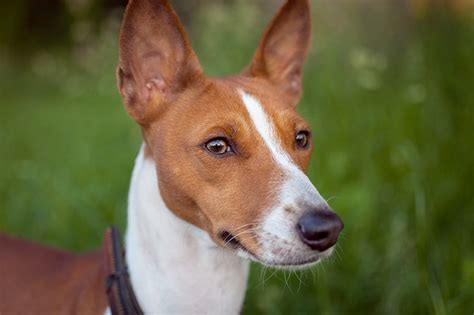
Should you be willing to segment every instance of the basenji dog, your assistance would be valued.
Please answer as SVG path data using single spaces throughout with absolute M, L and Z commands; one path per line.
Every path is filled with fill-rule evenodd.
M 266 30 L 249 65 L 238 75 L 221 78 L 212 78 L 205 75 L 181 23 L 167 0 L 131 0 L 127 6 L 121 30 L 119 60 L 117 71 L 118 88 L 127 112 L 139 126 L 143 135 L 143 144 L 136 160 L 129 193 L 128 218 L 125 242 L 129 281 L 138 305 L 145 314 L 237 314 L 241 311 L 245 294 L 250 261 L 277 268 L 300 268 L 310 266 L 331 255 L 343 225 L 305 174 L 313 145 L 310 126 L 295 110 L 302 94 L 302 67 L 310 43 L 311 19 L 309 0 L 287 0 Z M 103 314 L 112 312 L 104 291 L 107 274 L 102 251 L 81 255 L 76 255 L 8 237 L 3 235 L 0 239 L 0 314 Z

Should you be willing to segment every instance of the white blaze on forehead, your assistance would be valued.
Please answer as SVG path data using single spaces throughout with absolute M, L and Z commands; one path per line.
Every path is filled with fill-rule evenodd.
M 282 168 L 290 178 L 287 187 L 294 192 L 296 190 L 300 190 L 299 194 L 293 195 L 292 198 L 302 197 L 311 204 L 315 202 L 320 203 L 323 201 L 319 193 L 299 167 L 294 162 L 287 152 L 283 148 L 275 130 L 273 122 L 264 110 L 260 102 L 253 96 L 239 89 L 243 102 L 257 131 L 268 147 L 274 159 Z M 311 197 L 315 199 L 310 201 L 306 199 Z
M 293 162 L 289 155 L 284 150 L 281 146 L 276 136 L 276 132 L 274 130 L 273 125 L 268 116 L 264 111 L 262 106 L 258 100 L 254 97 L 241 90 L 238 90 L 241 96 L 244 104 L 250 116 L 255 127 L 262 138 L 271 151 L 273 157 L 276 161 L 287 169 L 298 168 Z

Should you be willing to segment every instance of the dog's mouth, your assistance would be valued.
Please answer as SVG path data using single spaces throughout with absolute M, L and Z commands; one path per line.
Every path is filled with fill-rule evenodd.
M 219 236 L 224 243 L 224 247 L 230 247 L 234 249 L 243 248 L 245 248 L 235 236 L 229 232 L 225 230 L 219 233 Z
M 250 250 L 239 241 L 236 236 L 229 232 L 225 230 L 219 233 L 219 237 L 221 238 L 224 243 L 224 247 L 234 249 L 240 257 L 246 258 L 264 265 L 270 267 L 282 269 L 301 269 L 305 268 L 310 267 L 320 262 L 323 257 L 320 255 L 316 255 L 306 258 L 293 261 L 283 262 L 269 261 L 260 258 L 260 257 Z

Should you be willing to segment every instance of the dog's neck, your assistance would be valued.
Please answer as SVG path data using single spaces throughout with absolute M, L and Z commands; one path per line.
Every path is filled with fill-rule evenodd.
M 131 282 L 138 300 L 145 313 L 154 313 L 221 314 L 236 314 L 240 312 L 245 294 L 249 264 L 228 250 L 217 246 L 210 238 L 206 232 L 178 218 L 166 207 L 159 193 L 154 161 L 146 158 L 143 147 L 136 160 L 129 194 L 128 221 L 126 237 L 126 257 L 129 267 Z

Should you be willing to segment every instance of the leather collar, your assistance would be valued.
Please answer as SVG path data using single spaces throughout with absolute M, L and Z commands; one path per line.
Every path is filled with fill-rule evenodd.
M 110 309 L 113 315 L 143 315 L 143 312 L 139 305 L 130 282 L 130 278 L 125 259 L 125 252 L 121 244 L 119 230 L 114 226 L 110 226 L 106 231 L 104 237 L 104 249 L 106 277 L 106 292 Z

